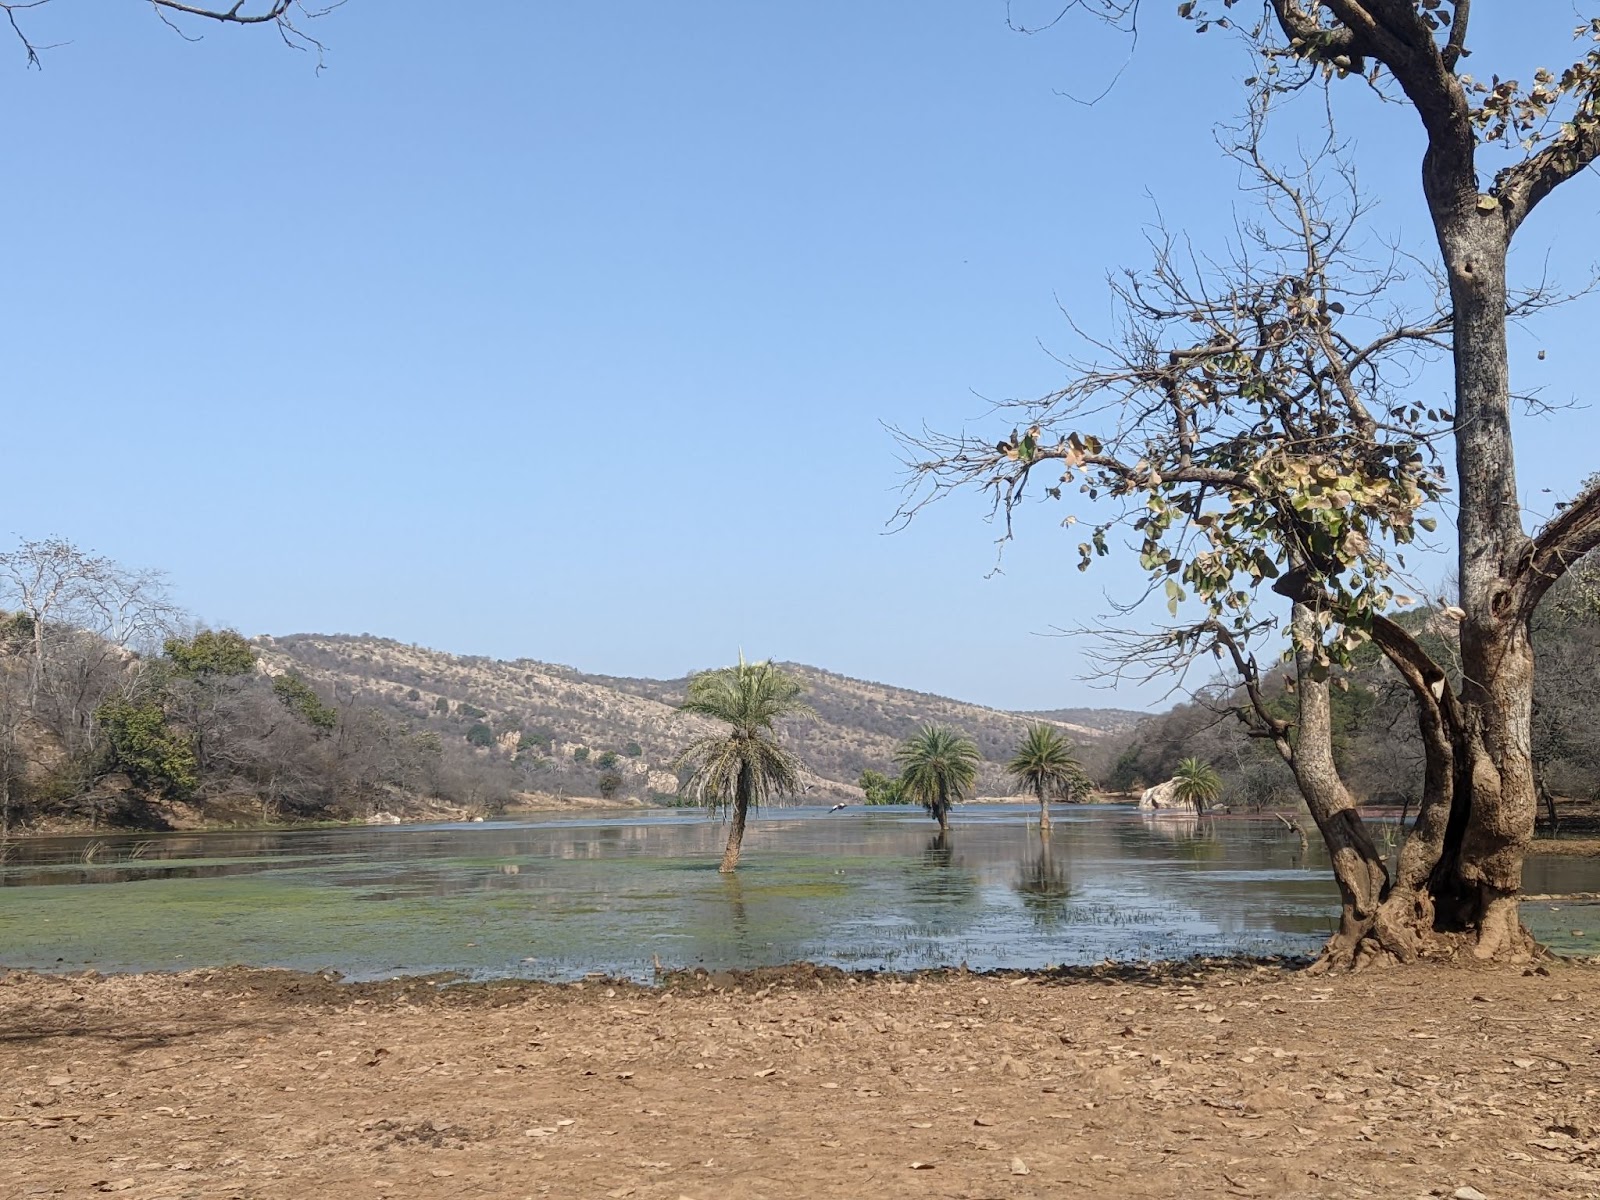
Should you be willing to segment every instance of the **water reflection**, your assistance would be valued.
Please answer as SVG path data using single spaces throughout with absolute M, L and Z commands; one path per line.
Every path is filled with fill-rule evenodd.
M 1047 835 L 1041 837 L 1036 846 L 1025 852 L 1019 863 L 1017 876 L 1013 885 L 1024 907 L 1038 924 L 1049 925 L 1060 923 L 1068 913 L 1067 902 L 1072 893 L 1068 863 L 1054 852 L 1052 839 Z
M 1201 814 L 1192 810 L 1161 810 L 1157 811 L 1142 811 L 1140 815 L 1147 829 L 1158 835 L 1173 841 L 1191 840 L 1201 836 L 1203 826 Z
M 1297 835 L 1274 820 L 1178 813 L 1146 817 L 1124 808 L 1082 808 L 1060 815 L 1047 839 L 1026 828 L 1034 809 L 1021 805 L 965 808 L 948 833 L 930 832 L 921 810 L 770 810 L 751 824 L 741 869 L 730 878 L 715 871 L 725 829 L 695 815 L 659 812 L 460 825 L 32 840 L 13 844 L 0 875 L 0 958 L 9 965 L 124 970 L 247 962 L 313 969 L 332 966 L 358 977 L 449 968 L 471 975 L 569 977 L 600 969 L 650 978 L 655 958 L 670 966 L 748 966 L 803 958 L 849 966 L 907 968 L 967 962 L 975 968 L 1206 952 L 1312 950 L 1326 934 L 1337 903 L 1320 846 L 1303 858 Z M 1534 858 L 1528 868 L 1529 891 L 1600 890 L 1600 863 Z

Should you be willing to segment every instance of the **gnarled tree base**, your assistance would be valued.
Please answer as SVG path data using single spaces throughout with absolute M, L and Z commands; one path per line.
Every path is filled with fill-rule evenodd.
M 1364 919 L 1347 907 L 1343 913 L 1339 930 L 1332 936 L 1307 972 L 1314 975 L 1358 971 L 1374 966 L 1404 965 L 1418 961 L 1473 961 L 1513 965 L 1549 957 L 1549 953 L 1520 921 L 1516 896 L 1494 895 L 1478 898 L 1471 920 L 1450 920 L 1464 916 L 1459 905 L 1437 906 L 1430 892 L 1395 889 L 1369 918 Z

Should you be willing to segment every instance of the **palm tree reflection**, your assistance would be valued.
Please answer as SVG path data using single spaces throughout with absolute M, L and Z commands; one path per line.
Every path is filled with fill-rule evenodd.
M 1014 887 L 1023 905 L 1039 924 L 1053 924 L 1063 917 L 1072 891 L 1067 862 L 1053 854 L 1050 839 L 1045 837 L 1021 859 Z
M 976 879 L 963 857 L 956 852 L 956 840 L 948 830 L 942 830 L 930 837 L 922 853 L 920 863 L 908 879 L 907 891 L 910 897 L 925 909 L 943 910 L 970 903 L 977 895 Z

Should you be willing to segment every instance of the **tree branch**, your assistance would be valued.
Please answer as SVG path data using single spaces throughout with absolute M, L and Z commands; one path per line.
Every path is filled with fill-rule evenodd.
M 1518 567 L 1516 584 L 1519 594 L 1518 611 L 1525 617 L 1530 616 L 1547 590 L 1583 557 L 1600 546 L 1600 477 L 1593 481 L 1551 521 L 1535 534 Z
M 267 10 L 256 13 L 245 12 L 246 0 L 239 0 L 228 8 L 212 7 L 183 3 L 178 0 L 150 0 L 153 6 L 189 15 L 226 23 L 247 24 L 258 24 L 281 21 L 298 0 L 270 0 Z
M 1514 232 L 1537 205 L 1557 187 L 1593 164 L 1600 156 L 1600 98 L 1591 97 L 1586 106 L 1573 120 L 1570 133 L 1563 133 L 1534 155 L 1500 173 L 1495 182 L 1493 193 L 1500 199 L 1509 231 Z
M 1465 45 L 1470 18 L 1471 0 L 1455 0 L 1451 31 L 1441 58 L 1447 70 L 1454 72 L 1461 57 L 1465 52 Z

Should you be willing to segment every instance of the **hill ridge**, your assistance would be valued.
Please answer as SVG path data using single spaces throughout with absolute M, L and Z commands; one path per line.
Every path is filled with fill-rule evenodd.
M 687 676 L 670 679 L 597 674 L 524 656 L 513 659 L 458 654 L 370 634 L 291 633 L 254 638 L 265 671 L 294 671 L 336 695 L 360 693 L 415 727 L 431 728 L 442 737 L 474 737 L 481 755 L 504 757 L 522 771 L 529 791 L 558 785 L 579 791 L 597 785 L 600 756 L 615 755 L 606 768 L 622 776 L 624 792 L 643 798 L 675 789 L 670 761 L 699 725 L 676 710 Z M 1140 714 L 1121 709 L 1068 708 L 1021 713 L 856 677 L 803 663 L 780 661 L 779 665 L 799 678 L 818 717 L 789 724 L 781 735 L 805 762 L 821 794 L 855 795 L 861 770 L 891 771 L 894 745 L 926 723 L 950 724 L 975 739 L 984 758 L 979 790 L 998 795 L 1011 790 L 1000 765 L 1027 724 L 1045 720 L 1072 737 L 1091 769 L 1104 764 Z

